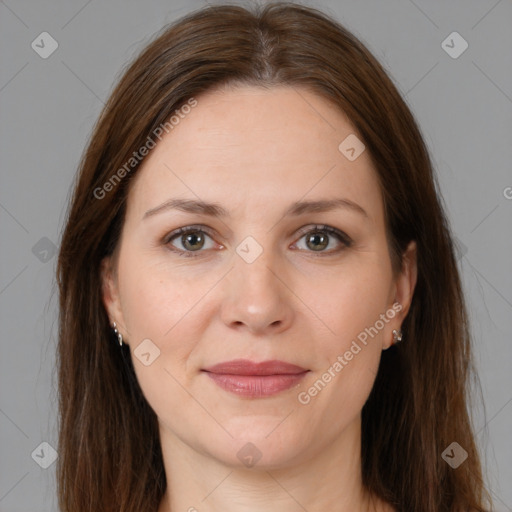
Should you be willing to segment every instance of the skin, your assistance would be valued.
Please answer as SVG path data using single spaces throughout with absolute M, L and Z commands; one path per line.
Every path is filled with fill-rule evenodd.
M 103 300 L 112 323 L 116 323 L 131 351 L 137 378 L 144 394 L 158 417 L 168 488 L 158 512 L 181 511 L 270 512 L 395 510 L 369 494 L 362 486 L 360 458 L 361 410 L 373 386 L 382 351 L 388 348 L 406 316 L 416 281 L 416 247 L 412 241 L 405 253 L 402 271 L 394 276 L 385 231 L 383 204 L 380 189 L 368 150 L 351 162 L 337 148 L 349 134 L 358 134 L 346 116 L 326 100 L 305 89 L 286 87 L 261 88 L 245 86 L 211 90 L 197 98 L 199 104 L 149 153 L 130 189 L 122 235 L 114 255 L 102 262 Z M 311 370 L 299 385 L 269 398 L 238 397 L 218 387 L 201 369 L 236 357 L 258 361 L 279 359 Z M 306 406 L 299 402 L 298 394 L 309 389 L 348 349 L 359 333 L 373 325 L 397 301 L 403 308 L 380 330 Z M 144 218 L 144 214 L 174 197 L 218 203 L 230 213 L 225 219 L 168 209 Z M 344 198 L 359 204 L 367 215 L 348 208 L 283 217 L 284 212 L 294 201 Z M 329 245 L 318 248 L 307 241 L 316 224 L 332 226 L 346 233 L 353 241 L 349 246 L 325 231 Z M 202 242 L 192 241 L 192 250 L 180 234 L 167 244 L 166 236 L 178 228 L 197 224 L 211 229 Z M 252 236 L 264 251 L 249 264 L 235 250 L 247 236 Z M 148 337 L 161 354 L 147 367 L 132 352 Z M 250 441 L 261 453 L 261 459 L 249 469 L 236 455 Z M 193 257 L 182 257 L 171 249 L 189 251 Z

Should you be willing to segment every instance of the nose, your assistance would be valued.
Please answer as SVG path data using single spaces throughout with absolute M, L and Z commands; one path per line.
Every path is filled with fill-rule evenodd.
M 264 250 L 262 254 L 250 264 L 236 253 L 233 259 L 233 267 L 226 277 L 227 282 L 223 286 L 224 293 L 222 298 L 221 315 L 223 321 L 228 327 L 241 331 L 245 330 L 253 334 L 263 335 L 274 334 L 286 330 L 292 322 L 294 313 L 293 304 L 293 294 L 287 281 L 283 266 L 269 251 Z

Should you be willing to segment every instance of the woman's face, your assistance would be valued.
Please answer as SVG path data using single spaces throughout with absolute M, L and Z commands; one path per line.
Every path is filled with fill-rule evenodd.
M 305 89 L 240 87 L 209 92 L 197 98 L 197 105 L 150 151 L 130 189 L 124 226 L 114 261 L 104 266 L 104 303 L 130 347 L 138 382 L 158 418 L 163 443 L 184 446 L 232 465 L 251 464 L 285 467 L 307 459 L 331 445 L 359 421 L 360 412 L 372 388 L 383 349 L 391 345 L 393 329 L 399 329 L 407 311 L 415 281 L 414 245 L 410 246 L 402 274 L 394 277 L 385 232 L 383 201 L 369 154 L 357 141 L 355 130 L 345 115 L 322 98 Z M 214 372 L 213 365 L 242 359 L 252 362 L 277 361 L 290 364 L 254 367 L 233 363 Z M 176 234 L 180 228 L 190 232 Z

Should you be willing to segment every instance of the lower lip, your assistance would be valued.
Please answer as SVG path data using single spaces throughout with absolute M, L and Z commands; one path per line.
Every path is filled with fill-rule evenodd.
M 220 387 L 225 390 L 240 396 L 256 398 L 271 396 L 291 388 L 298 384 L 304 377 L 307 371 L 297 374 L 286 374 L 263 376 L 252 376 L 221 374 L 206 372 L 209 377 Z

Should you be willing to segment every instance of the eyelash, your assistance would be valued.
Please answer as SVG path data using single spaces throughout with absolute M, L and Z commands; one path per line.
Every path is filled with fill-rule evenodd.
M 327 251 L 322 251 L 315 253 L 315 251 L 305 251 L 310 252 L 315 256 L 323 257 L 338 253 L 344 249 L 350 247 L 353 242 L 351 238 L 343 232 L 330 226 L 324 225 L 314 225 L 311 227 L 304 228 L 299 231 L 300 236 L 299 240 L 306 234 L 315 232 L 324 232 L 330 235 L 333 235 L 345 246 L 338 249 Z M 194 251 L 184 251 L 175 247 L 170 244 L 174 239 L 184 234 L 200 232 L 207 234 L 209 237 L 213 238 L 213 232 L 208 228 L 201 225 L 189 225 L 175 230 L 164 237 L 163 242 L 170 250 L 182 257 L 198 257 L 202 250 Z

